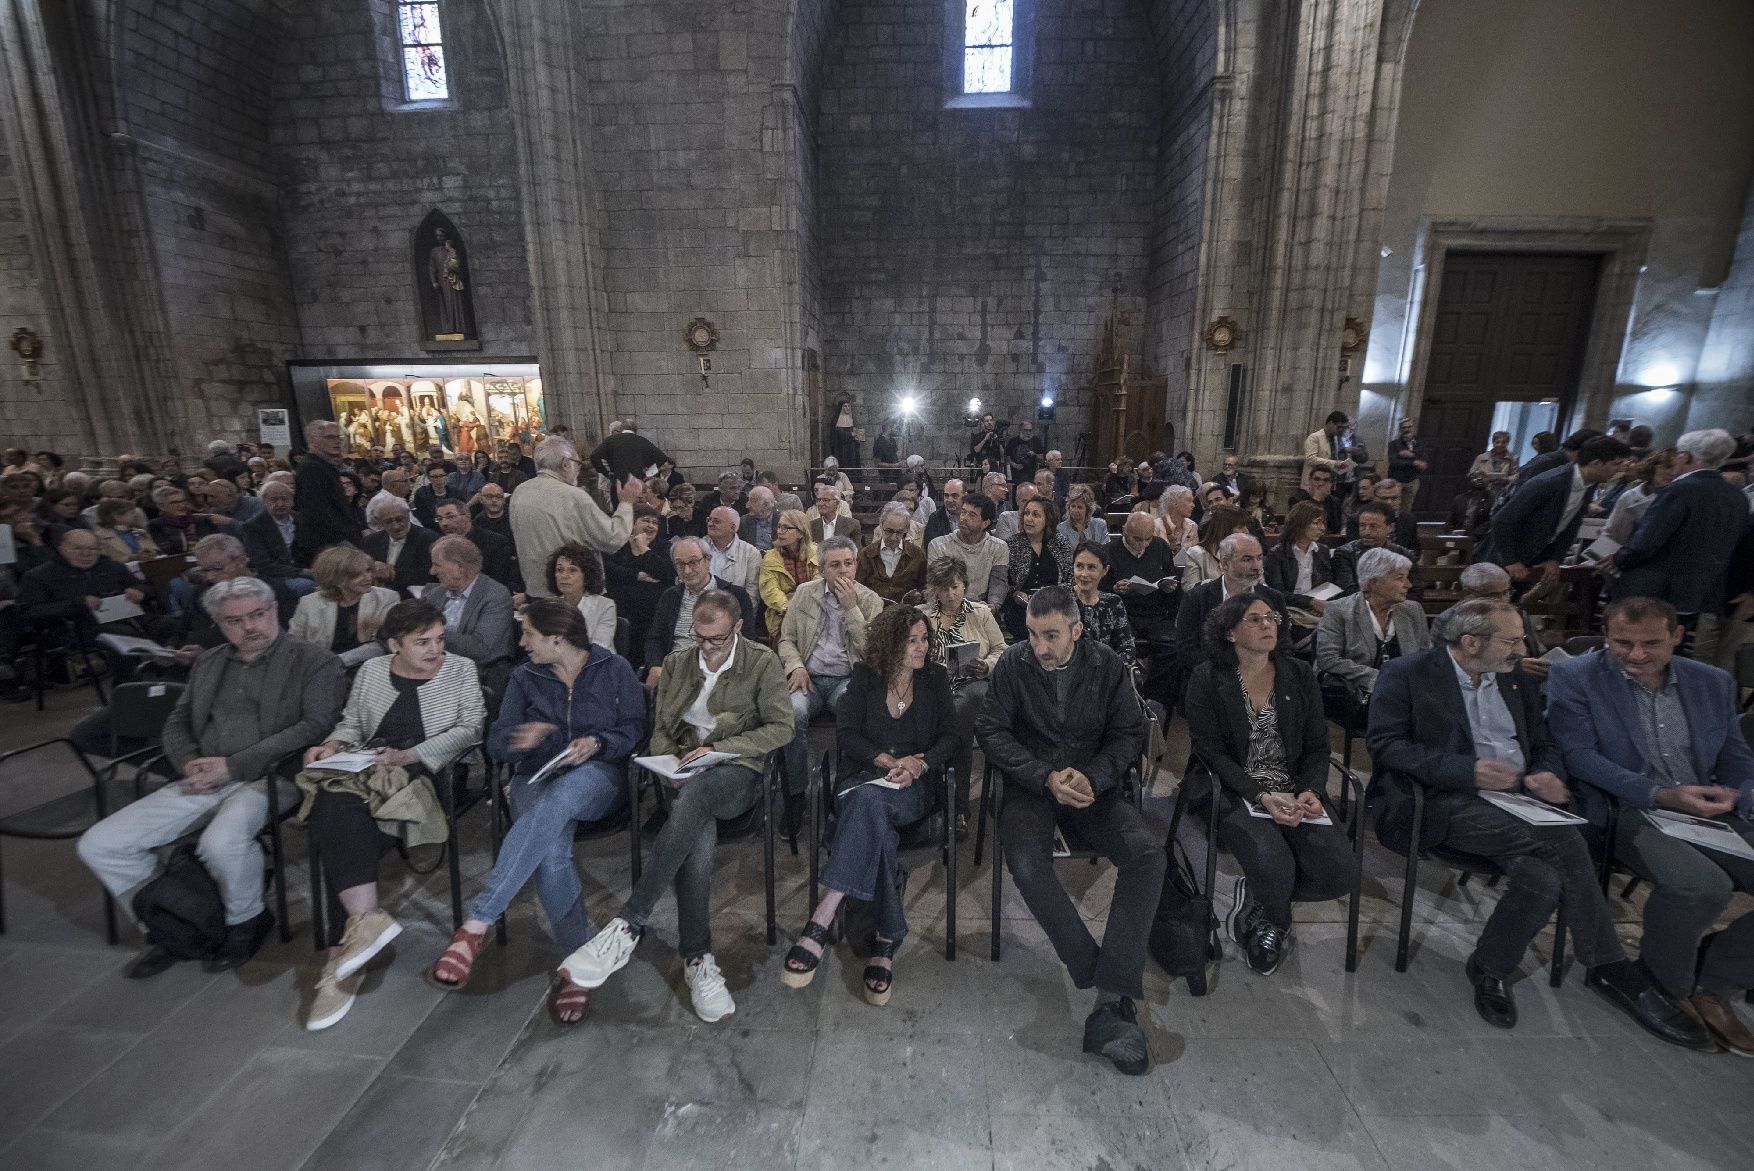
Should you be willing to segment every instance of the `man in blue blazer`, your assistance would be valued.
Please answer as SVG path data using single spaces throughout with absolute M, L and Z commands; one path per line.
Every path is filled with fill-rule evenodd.
M 1506 1029 L 1516 1024 L 1516 1009 L 1507 983 L 1529 945 L 1562 900 L 1578 960 L 1588 968 L 1586 982 L 1656 1037 L 1698 1050 L 1712 1045 L 1706 1030 L 1626 956 L 1614 930 L 1585 840 L 1573 825 L 1534 826 L 1481 797 L 1484 792 L 1522 792 L 1556 806 L 1569 801 L 1561 755 L 1548 733 L 1537 686 L 1516 669 L 1523 650 L 1523 622 L 1517 609 L 1504 601 L 1480 599 L 1459 604 L 1446 627 L 1447 644 L 1387 662 L 1378 676 L 1369 710 L 1367 745 L 1375 770 L 1370 793 L 1380 842 L 1401 853 L 1438 846 L 1491 859 L 1505 872 L 1506 885 L 1466 965 L 1478 1012 L 1489 1024 Z M 1415 832 L 1416 796 L 1423 796 L 1423 817 Z
M 1652 598 L 1625 598 L 1608 606 L 1605 648 L 1554 667 L 1548 681 L 1548 718 L 1573 779 L 1580 780 L 1579 801 L 1595 826 L 1605 829 L 1611 804 L 1619 802 L 1613 856 L 1653 886 L 1643 914 L 1642 964 L 1669 993 L 1688 1002 L 1720 1044 L 1743 1056 L 1754 1056 L 1754 1036 L 1737 1018 L 1729 1003 L 1754 984 L 1754 913 L 1744 913 L 1721 932 L 1705 935 L 1738 890 L 1754 892 L 1754 861 L 1695 846 L 1662 833 L 1640 810 L 1667 810 L 1725 823 L 1754 845 L 1754 822 L 1747 820 L 1754 800 L 1754 757 L 1738 725 L 1735 682 L 1725 671 L 1674 655 L 1684 633 L 1672 605 Z
M 1658 494 L 1626 545 L 1613 556 L 1620 575 L 1613 589 L 1613 597 L 1655 597 L 1671 603 L 1690 628 L 1699 613 L 1719 613 L 1724 609 L 1725 586 L 1731 558 L 1749 521 L 1748 499 L 1716 469 L 1734 453 L 1735 440 L 1723 429 L 1686 433 L 1676 442 L 1675 480 Z
M 1515 583 L 1532 585 L 1535 579 L 1557 576 L 1559 562 L 1571 548 L 1597 486 L 1613 478 L 1631 456 L 1630 447 L 1616 439 L 1604 437 L 1587 440 L 1579 449 L 1576 462 L 1555 468 L 1529 481 L 1492 516 L 1489 538 L 1482 545 L 1476 560 L 1493 562 L 1505 568 Z

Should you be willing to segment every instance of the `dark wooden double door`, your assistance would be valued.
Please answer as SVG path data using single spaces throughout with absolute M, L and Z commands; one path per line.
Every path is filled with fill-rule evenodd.
M 1454 497 L 1464 490 L 1467 468 L 1489 443 L 1493 415 L 1499 403 L 1556 400 L 1562 425 L 1573 409 L 1593 309 L 1600 266 L 1600 255 L 1450 251 L 1446 256 L 1436 310 L 1418 431 L 1430 453 L 1417 511 L 1428 518 L 1446 517 Z

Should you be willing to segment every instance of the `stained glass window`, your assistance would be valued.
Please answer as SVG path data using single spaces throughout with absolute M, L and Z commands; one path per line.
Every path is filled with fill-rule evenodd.
M 963 93 L 1005 93 L 1013 89 L 1014 0 L 966 0 L 965 15 Z
M 400 0 L 398 7 L 399 30 L 406 98 L 410 101 L 446 100 L 449 95 L 438 3 L 427 0 Z

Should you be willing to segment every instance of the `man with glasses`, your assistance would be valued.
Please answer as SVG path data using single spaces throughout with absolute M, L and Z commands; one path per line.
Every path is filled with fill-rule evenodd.
M 1335 491 L 1335 477 L 1333 471 L 1325 467 L 1318 467 L 1310 471 L 1306 489 L 1298 489 L 1291 494 L 1288 504 L 1293 505 L 1305 501 L 1311 501 L 1323 508 L 1327 533 L 1340 533 L 1345 531 L 1345 521 L 1343 502 Z
M 709 752 L 729 753 L 735 758 L 680 781 L 666 782 L 669 814 L 653 845 L 640 878 L 618 916 L 560 965 L 567 978 L 587 990 L 599 987 L 630 960 L 661 895 L 673 887 L 677 903 L 678 945 L 694 1010 L 708 1024 L 736 1011 L 712 952 L 710 908 L 717 822 L 745 814 L 759 797 L 765 757 L 791 739 L 793 722 L 781 665 L 773 653 L 742 636 L 741 603 L 724 590 L 707 589 L 694 603 L 690 639 L 663 660 L 649 751 L 657 755 L 675 754 L 685 762 Z
M 648 630 L 643 661 L 649 665 L 646 680 L 647 687 L 657 686 L 665 658 L 692 645 L 694 612 L 699 599 L 709 590 L 722 590 L 738 602 L 741 621 L 752 627 L 755 615 L 751 598 L 744 589 L 715 576 L 711 570 L 712 547 L 705 538 L 687 537 L 673 541 L 670 551 L 671 562 L 676 574 L 676 583 L 659 595 Z
M 885 602 L 901 602 L 909 592 L 924 589 L 926 561 L 923 548 L 908 539 L 911 526 L 909 511 L 904 504 L 892 500 L 882 507 L 875 539 L 858 554 L 856 580 L 876 592 Z
M 205 965 L 210 972 L 237 967 L 254 954 L 274 922 L 262 899 L 264 862 L 256 837 L 265 824 L 269 804 L 260 780 L 281 756 L 319 742 L 338 719 L 346 693 L 341 662 L 326 649 L 282 634 L 275 591 L 259 579 L 239 576 L 210 586 L 200 601 L 226 641 L 196 658 L 188 683 L 163 731 L 163 748 L 179 778 L 99 822 L 79 838 L 78 855 L 125 909 L 133 892 L 153 877 L 158 867 L 153 851 L 205 824 L 197 844 L 198 857 L 217 883 L 225 906 L 226 940 Z M 177 960 L 154 942 L 125 974 L 137 980 L 157 975 Z M 292 786 L 282 783 L 285 801 L 297 800 Z
M 1514 1028 L 1518 1016 L 1509 983 L 1529 946 L 1562 902 L 1576 955 L 1589 971 L 1585 981 L 1654 1036 L 1685 1047 L 1703 1048 L 1711 1044 L 1705 1029 L 1625 955 L 1597 880 L 1594 861 L 1576 825 L 1534 825 L 1483 798 L 1482 794 L 1518 794 L 1555 807 L 1570 802 L 1561 752 L 1550 735 L 1537 687 L 1516 669 L 1524 641 L 1518 612 L 1507 603 L 1478 600 L 1462 604 L 1443 633 L 1447 643 L 1386 662 L 1376 680 L 1369 711 L 1367 747 L 1376 771 L 1371 785 L 1378 838 L 1384 845 L 1403 854 L 1411 849 L 1415 785 L 1425 791 L 1418 849 L 1440 846 L 1489 859 L 1504 871 L 1506 884 L 1465 966 L 1480 1016 L 1495 1028 Z
M 1260 542 L 1246 531 L 1231 534 L 1220 543 L 1218 561 L 1221 572 L 1219 577 L 1198 584 L 1184 593 L 1176 618 L 1176 664 L 1184 679 L 1207 656 L 1202 633 L 1206 619 L 1217 606 L 1230 597 L 1247 593 L 1260 597 L 1271 605 L 1282 622 L 1286 616 L 1286 601 L 1281 593 L 1264 584 L 1264 558 Z
M 646 501 L 646 485 L 637 475 L 629 474 L 618 487 L 619 502 L 612 514 L 606 515 L 592 494 L 576 485 L 582 464 L 571 442 L 555 435 L 537 443 L 534 455 L 535 475 L 517 486 L 510 499 L 511 529 L 527 594 L 533 597 L 547 597 L 546 567 L 549 556 L 563 545 L 577 542 L 606 554 L 624 547 L 631 535 L 634 507 Z

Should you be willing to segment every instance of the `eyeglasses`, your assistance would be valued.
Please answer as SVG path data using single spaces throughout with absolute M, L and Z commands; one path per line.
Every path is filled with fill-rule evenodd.
M 673 564 L 675 568 L 684 570 L 691 569 L 695 567 L 706 563 L 706 558 L 697 556 L 696 557 L 687 559 L 674 559 Z
M 1249 614 L 1244 616 L 1243 621 L 1259 627 L 1279 627 L 1284 619 L 1276 612 L 1265 614 Z
M 706 636 L 694 631 L 692 635 L 693 641 L 700 647 L 704 649 L 717 649 L 726 645 L 736 635 L 734 630 L 721 635 L 715 636 Z

